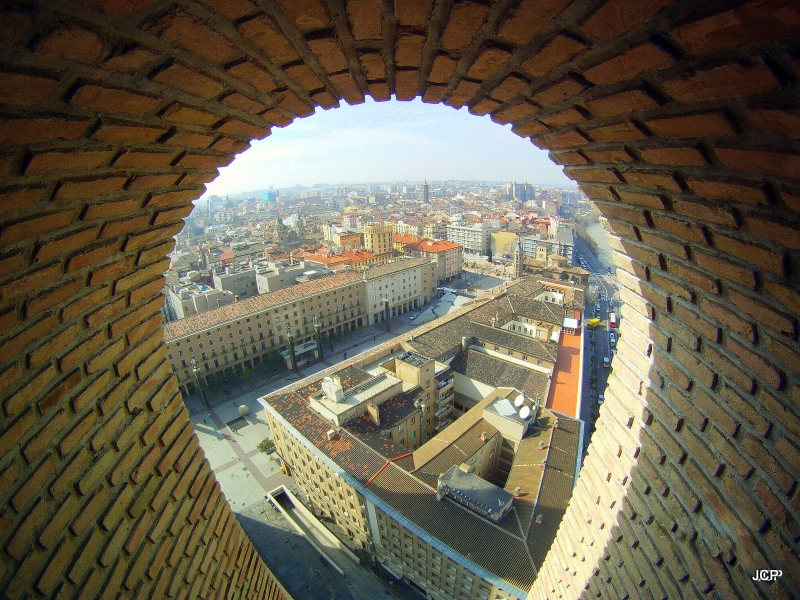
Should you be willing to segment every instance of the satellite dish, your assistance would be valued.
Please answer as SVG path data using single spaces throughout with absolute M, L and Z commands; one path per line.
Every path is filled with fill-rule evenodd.
M 524 402 L 524 396 L 525 395 L 521 394 L 516 397 L 516 398 L 514 402 L 514 405 L 518 408 L 523 406 Z
M 529 406 L 525 406 L 521 408 L 519 412 L 519 416 L 524 420 L 526 420 L 530 418 L 530 416 L 531 412 Z

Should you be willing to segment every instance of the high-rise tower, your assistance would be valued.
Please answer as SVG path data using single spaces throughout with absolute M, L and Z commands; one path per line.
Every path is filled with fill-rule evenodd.
M 524 257 L 522 248 L 521 243 L 519 237 L 518 238 L 514 254 L 514 278 L 517 279 L 521 278 L 524 274 Z

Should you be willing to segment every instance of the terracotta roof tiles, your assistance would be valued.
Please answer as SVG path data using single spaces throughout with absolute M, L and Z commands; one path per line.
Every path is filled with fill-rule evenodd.
M 182 319 L 164 325 L 164 337 L 167 342 L 233 321 L 263 312 L 272 308 L 294 301 L 355 283 L 361 278 L 361 274 L 354 271 L 345 271 L 340 273 L 291 286 L 283 289 L 258 295 L 235 303 Z

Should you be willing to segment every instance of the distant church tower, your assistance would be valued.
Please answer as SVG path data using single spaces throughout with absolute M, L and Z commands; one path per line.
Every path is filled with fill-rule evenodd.
M 514 255 L 514 278 L 518 279 L 524 276 L 524 257 L 519 236 L 518 239 Z
M 423 203 L 428 204 L 430 199 L 429 186 L 427 182 L 427 180 L 425 180 L 423 187 Z

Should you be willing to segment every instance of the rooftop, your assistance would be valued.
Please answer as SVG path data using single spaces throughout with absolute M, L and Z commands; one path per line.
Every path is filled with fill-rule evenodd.
M 529 357 L 555 362 L 558 351 L 558 343 L 553 341 L 542 342 L 530 336 L 504 329 L 492 327 L 483 324 L 473 323 L 474 336 L 479 339 L 515 350 Z
M 164 339 L 168 342 L 177 338 L 183 337 L 239 319 L 260 313 L 275 307 L 336 288 L 353 284 L 360 279 L 360 275 L 354 271 L 346 271 L 334 275 L 291 286 L 283 289 L 255 296 L 230 305 L 218 308 L 169 323 L 164 325 Z
M 385 276 L 404 270 L 413 268 L 421 265 L 430 263 L 429 259 L 420 258 L 416 259 L 412 258 L 400 258 L 391 262 L 378 266 L 368 267 L 364 272 L 365 279 L 370 280 Z
M 454 371 L 468 377 L 496 387 L 503 386 L 516 388 L 532 398 L 543 398 L 547 397 L 549 381 L 548 375 L 541 371 L 524 367 L 473 349 L 469 349 L 454 360 L 451 364 Z

